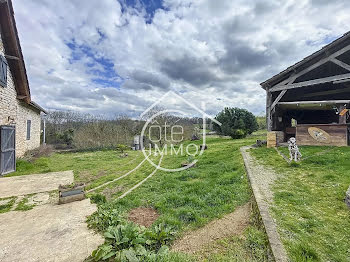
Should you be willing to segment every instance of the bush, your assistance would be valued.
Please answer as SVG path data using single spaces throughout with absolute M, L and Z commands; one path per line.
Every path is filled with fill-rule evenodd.
M 223 124 L 220 126 L 214 123 L 213 127 L 216 132 L 221 135 L 225 135 L 230 136 L 235 139 L 236 138 L 243 138 L 252 133 L 258 130 L 258 124 L 256 119 L 254 115 L 250 112 L 244 109 L 236 108 L 226 108 L 218 114 L 218 115 L 214 118 Z
M 123 144 L 118 144 L 117 146 L 117 150 L 121 153 L 123 154 L 124 152 L 125 151 L 129 149 L 129 147 Z
M 57 138 L 57 139 L 59 142 L 60 143 L 66 144 L 67 146 L 71 146 L 73 142 L 74 134 L 74 129 L 70 128 L 67 130 L 66 130 L 62 133 L 60 133 L 56 134 Z

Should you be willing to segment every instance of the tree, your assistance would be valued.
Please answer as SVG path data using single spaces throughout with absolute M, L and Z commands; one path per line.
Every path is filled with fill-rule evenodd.
M 220 126 L 214 123 L 213 128 L 218 134 L 231 136 L 233 138 L 243 138 L 252 133 L 258 130 L 258 124 L 254 115 L 250 112 L 244 109 L 236 108 L 226 108 L 220 112 L 215 118 L 217 120 L 223 124 Z
M 266 130 L 267 128 L 266 116 L 257 116 L 256 119 L 258 124 L 259 130 Z

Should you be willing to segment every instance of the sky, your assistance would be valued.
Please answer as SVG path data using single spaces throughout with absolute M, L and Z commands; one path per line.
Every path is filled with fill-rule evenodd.
M 117 115 L 125 115 L 136 118 L 146 109 L 170 90 L 179 94 L 199 108 L 204 103 L 207 114 L 214 116 L 225 107 L 238 107 L 247 109 L 257 115 L 265 114 L 265 92 L 259 84 L 339 37 L 350 30 L 350 7 L 345 0 L 201 0 L 62 0 L 58 1 L 46 0 L 13 0 L 16 21 L 25 61 L 33 100 L 48 110 L 70 110 L 113 117 Z M 170 107 L 178 102 L 173 99 L 164 102 Z M 186 108 L 188 114 L 198 115 L 192 108 Z

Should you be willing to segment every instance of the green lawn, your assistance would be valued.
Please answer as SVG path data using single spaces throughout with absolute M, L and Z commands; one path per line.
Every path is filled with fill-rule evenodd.
M 304 160 L 298 164 L 289 165 L 274 149 L 261 148 L 250 150 L 260 162 L 274 168 L 281 176 L 274 185 L 273 190 L 275 195 L 273 213 L 278 225 L 282 240 L 292 261 L 350 261 L 350 209 L 344 204 L 345 193 L 350 184 L 350 147 L 321 147 L 301 146 L 300 150 Z M 284 154 L 288 154 L 287 148 L 281 148 Z
M 156 209 L 160 216 L 154 225 L 163 223 L 177 231 L 176 237 L 181 237 L 186 231 L 198 228 L 217 218 L 234 211 L 237 207 L 250 201 L 252 195 L 245 171 L 239 148 L 245 145 L 253 144 L 260 136 L 252 136 L 246 139 L 234 140 L 227 138 L 207 138 L 208 148 L 200 158 L 195 167 L 179 172 L 166 172 L 158 170 L 152 178 L 121 200 L 115 199 L 149 175 L 155 168 L 146 161 L 141 167 L 128 176 L 98 189 L 94 193 L 88 195 L 95 199 L 96 193 L 104 195 L 109 199 L 106 203 L 98 203 L 99 209 L 89 220 L 90 226 L 101 232 L 107 231 L 109 227 L 119 225 L 121 220 L 125 220 L 128 211 L 137 207 L 151 207 Z M 116 151 L 97 151 L 95 152 L 63 153 L 56 153 L 49 157 L 42 157 L 31 163 L 20 159 L 17 164 L 17 172 L 10 175 L 22 175 L 64 170 L 73 170 L 77 182 L 86 182 L 88 189 L 94 188 L 107 182 L 119 177 L 135 167 L 143 160 L 142 152 L 128 151 L 129 156 L 121 159 Z M 260 225 L 252 222 L 244 236 L 222 240 L 217 244 L 221 246 L 219 254 L 213 249 L 214 256 L 209 253 L 191 257 L 170 253 L 170 258 L 165 261 L 200 261 L 204 259 L 208 261 L 230 261 L 234 258 L 239 262 L 241 257 L 246 261 L 267 261 L 267 245 L 266 236 Z M 171 168 L 177 168 L 186 160 L 188 156 L 172 156 L 166 155 L 163 159 L 162 167 Z M 154 162 L 158 162 L 160 156 L 153 156 Z M 234 250 L 242 254 L 236 257 Z M 200 144 L 201 140 L 194 143 Z

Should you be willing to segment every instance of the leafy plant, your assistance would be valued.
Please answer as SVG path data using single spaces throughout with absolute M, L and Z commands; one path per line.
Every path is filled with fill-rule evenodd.
M 156 227 L 156 231 L 152 234 L 143 227 L 139 227 L 132 223 L 127 223 L 114 227 L 110 227 L 104 235 L 106 240 L 105 243 L 92 253 L 92 257 L 97 261 L 105 261 L 114 258 L 114 261 L 126 262 L 130 261 L 156 261 L 156 259 L 167 254 L 168 248 L 166 245 L 160 246 L 161 242 L 165 243 L 168 238 L 168 232 L 164 232 L 164 226 Z M 159 248 L 155 249 L 154 245 Z
M 162 246 L 167 245 L 172 241 L 175 237 L 176 232 L 174 231 L 172 227 L 169 226 L 164 223 L 157 224 L 159 225 L 154 226 L 153 230 L 150 230 L 146 232 L 147 239 L 146 244 L 152 248 L 153 249 L 157 250 L 161 248 Z
M 106 231 L 109 227 L 113 226 L 117 226 L 122 223 L 123 219 L 121 215 L 121 212 L 117 209 L 111 208 L 109 203 L 107 204 L 108 203 L 101 205 L 98 207 L 98 211 L 93 214 L 89 217 L 87 221 L 90 228 L 94 228 L 101 232 L 102 232 Z
M 168 252 L 168 248 L 167 246 L 174 238 L 176 232 L 169 226 L 163 223 L 155 226 L 151 229 L 147 229 L 126 221 L 123 219 L 118 219 L 118 225 L 114 226 L 109 226 L 104 234 L 105 239 L 105 243 L 92 253 L 92 258 L 96 261 L 108 261 L 111 259 L 115 259 L 112 261 L 119 261 L 123 262 L 134 261 L 159 261 L 159 258 L 166 256 Z M 106 213 L 99 211 L 100 215 L 106 217 L 110 220 L 112 213 Z

